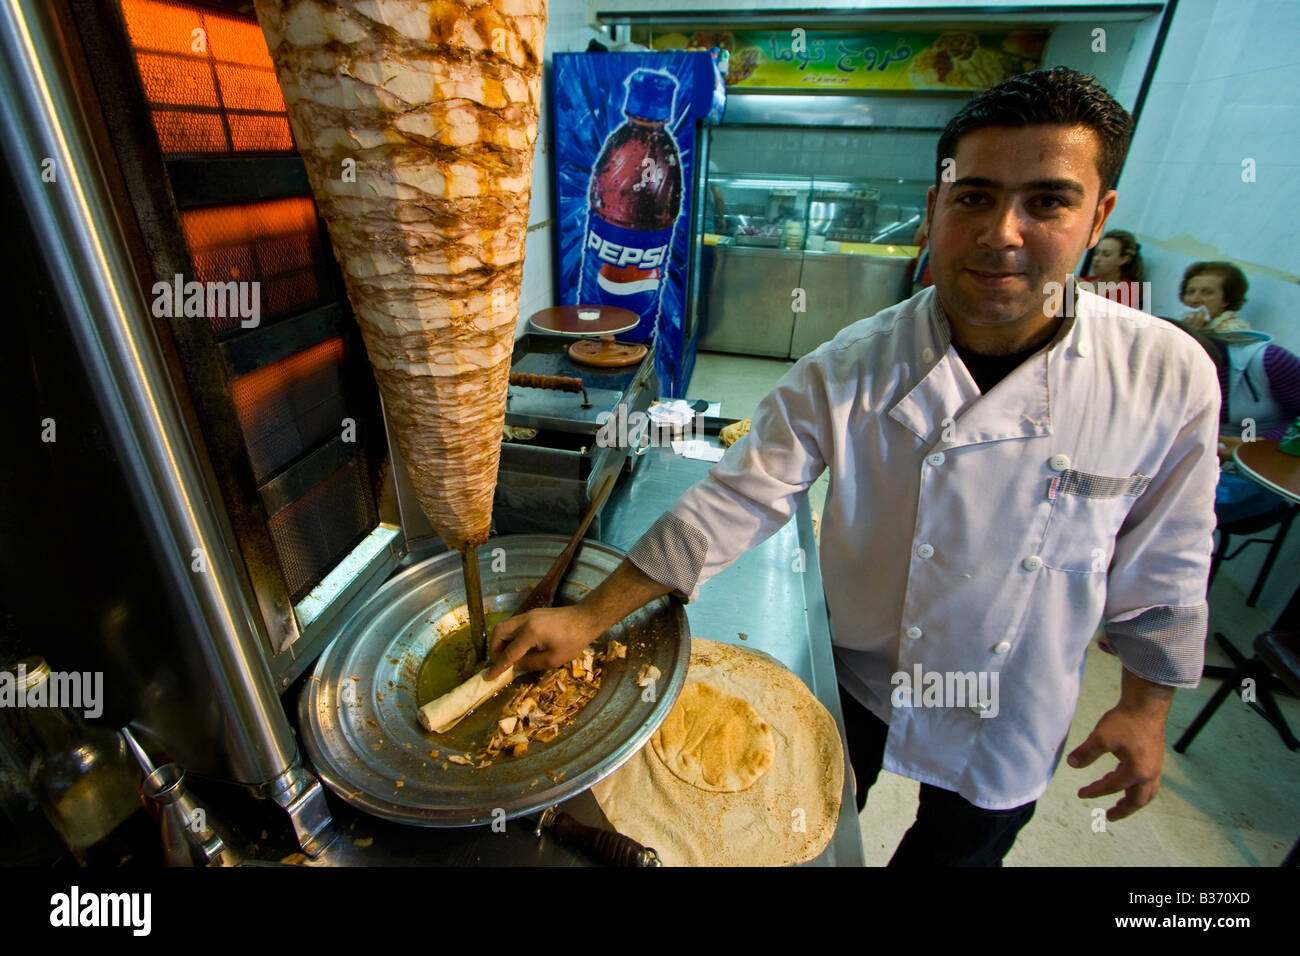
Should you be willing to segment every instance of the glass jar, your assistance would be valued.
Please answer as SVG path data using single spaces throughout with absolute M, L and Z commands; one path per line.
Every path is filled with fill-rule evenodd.
M 11 723 L 19 724 L 18 739 L 30 745 L 36 754 L 29 768 L 29 783 L 47 818 L 79 864 L 119 865 L 133 856 L 127 845 L 109 847 L 105 853 L 92 853 L 92 848 L 103 843 L 138 812 L 147 821 L 138 792 L 140 774 L 120 733 L 88 724 L 75 710 L 57 705 L 50 680 L 51 670 L 43 658 L 33 657 L 9 669 L 16 675 L 16 690 L 25 702 L 36 696 L 46 702 L 40 706 L 21 705 L 8 715 Z

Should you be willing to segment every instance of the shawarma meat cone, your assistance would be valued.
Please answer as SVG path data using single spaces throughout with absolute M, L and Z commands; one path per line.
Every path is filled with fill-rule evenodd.
M 542 69 L 546 0 L 256 0 L 255 5 L 319 210 L 326 221 L 394 434 L 421 505 L 443 542 L 462 551 L 486 542 L 490 526 L 522 270 Z

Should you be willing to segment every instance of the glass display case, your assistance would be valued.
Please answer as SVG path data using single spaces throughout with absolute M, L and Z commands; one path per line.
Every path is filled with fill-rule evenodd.
M 882 180 L 768 175 L 754 176 L 711 173 L 708 179 L 708 201 L 705 226 L 708 242 L 760 247 L 823 250 L 826 242 L 841 244 L 839 251 L 880 253 L 884 250 L 844 249 L 842 244 L 912 246 L 914 236 L 924 217 L 925 193 L 930 181 Z
M 909 267 L 918 250 L 912 242 L 924 217 L 926 190 L 933 181 L 935 130 L 833 130 L 792 127 L 730 128 L 724 126 L 710 131 L 704 207 L 696 242 L 699 281 L 695 284 L 700 330 L 699 349 L 795 359 L 807 353 L 845 327 L 909 296 Z M 802 302 L 796 302 L 795 289 L 803 289 Z

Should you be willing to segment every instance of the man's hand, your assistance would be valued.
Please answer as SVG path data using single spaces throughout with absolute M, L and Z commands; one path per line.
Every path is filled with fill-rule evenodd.
M 615 571 L 576 605 L 554 608 L 539 608 L 496 625 L 489 648 L 489 655 L 493 662 L 488 679 L 499 675 L 512 663 L 521 671 L 537 670 L 563 665 L 577 657 L 585 647 L 637 609 L 673 590 L 647 576 L 625 558 Z
M 496 625 L 489 648 L 489 655 L 493 663 L 488 678 L 495 678 L 513 663 L 518 671 L 542 670 L 563 665 L 574 659 L 605 630 L 582 605 L 553 608 L 539 608 Z
M 1159 789 L 1165 745 L 1165 722 L 1174 689 L 1146 681 L 1124 670 L 1120 703 L 1103 715 L 1087 739 L 1067 757 L 1068 764 L 1075 768 L 1088 767 L 1104 753 L 1114 754 L 1119 760 L 1118 766 L 1108 774 L 1079 790 L 1076 796 L 1086 799 L 1125 791 L 1125 796 L 1107 811 L 1107 820 L 1116 821 L 1131 815 L 1154 799 Z

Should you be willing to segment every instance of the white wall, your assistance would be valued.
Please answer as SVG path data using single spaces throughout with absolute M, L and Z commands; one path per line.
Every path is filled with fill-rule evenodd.
M 1295 221 L 1300 201 L 1300 7 L 1287 0 L 1180 0 L 1118 189 L 1120 199 L 1108 225 L 1131 230 L 1140 238 L 1157 314 L 1178 315 L 1177 285 L 1185 267 L 1197 259 L 1231 260 L 1244 271 L 1251 286 L 1243 315 L 1290 350 L 1300 353 L 1300 238 Z M 1269 617 L 1277 616 L 1300 580 L 1300 525 L 1295 527 L 1259 604 Z M 1258 545 L 1225 566 L 1223 572 L 1248 592 L 1266 550 Z M 1249 157 L 1257 163 L 1256 182 L 1242 182 L 1242 161 Z
M 1043 68 L 1064 66 L 1095 77 L 1127 109 L 1132 110 L 1136 99 L 1137 85 L 1122 90 L 1125 68 L 1133 53 L 1134 39 L 1138 24 L 1132 21 L 1108 22 L 1103 15 L 1092 20 L 1081 22 L 1062 23 L 1054 28 L 1044 53 Z M 1093 31 L 1099 29 L 1106 31 L 1094 42 Z M 1147 51 L 1141 51 L 1143 66 L 1147 58 Z M 1120 93 L 1128 94 L 1127 101 Z
M 1133 32 L 1128 53 L 1117 85 L 1108 88 L 1117 101 L 1131 111 L 1135 105 L 1140 87 L 1153 53 L 1153 49 L 1163 15 L 1160 13 L 1132 24 Z
M 550 0 L 544 48 L 544 69 L 539 132 L 535 150 L 529 224 L 520 301 L 520 314 L 515 335 L 522 334 L 529 317 L 537 311 L 557 304 L 552 264 L 551 196 L 553 189 L 550 134 L 550 91 L 552 55 L 556 52 L 581 51 L 586 49 L 589 39 L 596 35 L 587 25 L 588 0 Z

